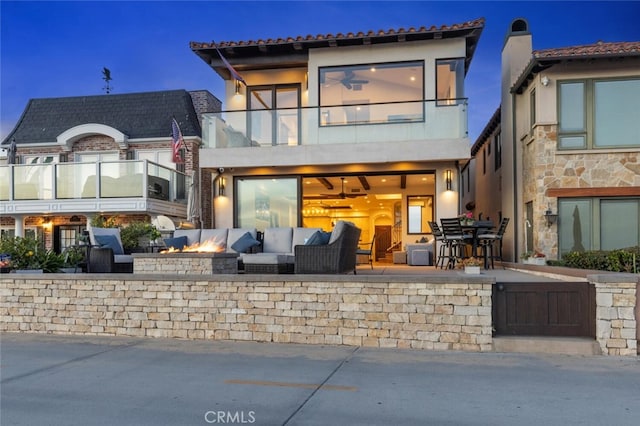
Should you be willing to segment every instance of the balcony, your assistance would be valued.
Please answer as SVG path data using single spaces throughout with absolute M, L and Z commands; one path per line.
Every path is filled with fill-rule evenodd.
M 48 213 L 53 214 L 63 214 L 109 212 L 115 213 L 134 212 L 186 217 L 187 192 L 191 178 L 180 172 L 146 160 L 87 163 L 58 163 L 0 166 L 0 214 L 15 215 L 22 215 Z
M 399 141 L 420 141 L 467 138 L 467 99 L 446 99 L 448 100 L 356 104 L 329 106 L 256 110 L 228 111 L 203 115 L 203 143 L 205 148 L 223 148 L 316 145 L 353 143 L 354 144 Z

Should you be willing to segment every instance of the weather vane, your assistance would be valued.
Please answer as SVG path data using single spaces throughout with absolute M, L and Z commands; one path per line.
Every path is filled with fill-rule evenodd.
M 111 75 L 111 73 L 109 69 L 105 67 L 103 67 L 103 77 L 102 79 L 106 82 L 106 86 L 102 88 L 104 89 L 107 94 L 110 94 L 111 89 L 110 82 L 112 80 Z

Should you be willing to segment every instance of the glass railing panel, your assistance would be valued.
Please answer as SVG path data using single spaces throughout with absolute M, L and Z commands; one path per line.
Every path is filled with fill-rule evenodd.
M 11 166 L 0 166 L 0 200 L 5 201 L 9 200 L 11 184 L 12 184 L 11 173 Z
M 61 163 L 56 165 L 56 199 L 63 199 L 96 198 L 97 190 L 97 163 Z
M 54 180 L 53 178 L 54 164 L 35 164 L 33 165 L 14 165 L 14 200 L 48 200 L 53 199 L 53 188 Z
M 300 145 L 410 141 L 422 141 L 434 139 L 457 139 L 467 137 L 467 99 L 452 99 L 450 100 L 401 102 L 373 104 L 361 104 L 254 111 L 229 111 L 213 114 L 206 114 L 203 118 L 203 143 L 206 148 L 250 147 L 264 147 L 276 145 Z
M 143 174 L 144 170 L 144 161 L 128 161 L 126 162 L 106 162 L 100 163 L 100 198 L 106 198 L 129 197 L 140 197 L 144 196 L 144 187 L 143 189 L 144 178 Z

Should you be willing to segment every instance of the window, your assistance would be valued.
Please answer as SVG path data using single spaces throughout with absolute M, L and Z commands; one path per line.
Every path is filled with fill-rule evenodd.
M 640 109 L 640 79 L 620 80 L 589 80 L 559 82 L 558 94 L 559 134 L 558 139 L 559 149 L 593 149 L 604 148 L 635 147 L 640 146 L 640 117 L 638 113 Z
M 561 254 L 571 251 L 600 250 L 612 250 L 640 245 L 640 198 L 572 198 L 570 199 L 559 199 L 558 203 L 559 219 L 559 246 Z
M 464 102 L 463 98 L 464 96 L 464 58 L 457 58 L 455 59 L 436 60 L 436 97 L 438 106 L 457 105 Z
M 483 156 L 482 155 L 483 163 L 483 175 L 487 174 L 486 173 L 486 166 L 487 154 L 486 149 L 484 149 L 482 150 Z
M 502 159 L 501 155 L 502 147 L 501 134 L 499 131 L 494 137 L 494 164 L 495 170 L 497 170 L 501 168 L 501 163 Z
M 298 145 L 299 141 L 300 108 L 300 85 L 278 85 L 276 86 L 257 86 L 248 88 L 247 108 L 250 112 L 248 116 L 249 139 L 257 144 L 269 146 L 274 145 Z
M 320 122 L 322 126 L 424 121 L 423 99 L 424 95 L 424 63 L 420 61 L 410 62 L 368 64 L 332 67 L 324 67 L 319 69 Z
M 235 226 L 243 228 L 255 228 L 262 233 L 266 227 L 293 227 L 298 226 L 299 185 L 297 178 L 237 178 L 236 183 L 236 209 Z
M 534 129 L 534 127 L 536 123 L 536 91 L 532 90 L 530 94 L 530 106 L 529 104 L 530 110 L 530 135 L 533 135 Z
M 433 221 L 433 197 L 424 195 L 422 196 L 407 196 L 408 210 L 408 234 L 419 234 L 432 232 L 428 223 L 429 221 Z

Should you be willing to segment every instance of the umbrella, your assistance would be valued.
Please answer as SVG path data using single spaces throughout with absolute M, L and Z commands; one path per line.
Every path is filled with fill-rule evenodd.
M 580 217 L 580 213 L 577 204 L 574 209 L 573 216 L 573 234 L 574 244 L 571 251 L 583 251 L 585 250 L 582 244 L 582 230 Z
M 192 223 L 198 227 L 199 223 L 200 215 L 199 186 L 198 175 L 194 170 L 191 176 L 191 180 L 187 202 L 187 220 Z

